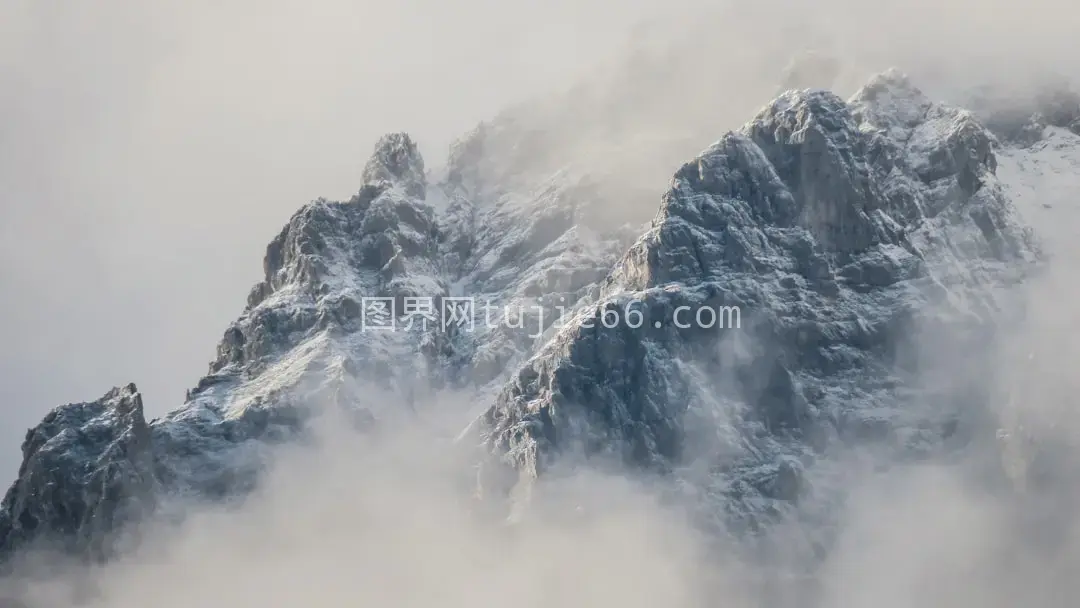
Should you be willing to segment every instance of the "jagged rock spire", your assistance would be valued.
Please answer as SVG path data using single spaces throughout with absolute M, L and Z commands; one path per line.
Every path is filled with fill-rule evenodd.
M 425 379 L 475 384 L 490 407 L 471 429 L 496 457 L 479 474 L 486 495 L 534 478 L 562 453 L 623 457 L 630 464 L 669 475 L 701 496 L 708 521 L 758 525 L 800 502 L 832 499 L 812 483 L 835 441 L 881 440 L 905 458 L 934 450 L 957 428 L 954 412 L 976 406 L 979 395 L 960 382 L 961 395 L 922 394 L 913 372 L 978 352 L 992 324 L 998 289 L 1023 278 L 1034 245 L 993 172 L 991 138 L 966 112 L 931 102 L 896 71 L 877 77 L 848 103 L 825 91 L 790 91 L 767 106 L 747 127 L 727 135 L 678 171 L 653 223 L 629 250 L 621 234 L 596 233 L 580 224 L 581 182 L 557 176 L 535 185 L 495 171 L 478 196 L 467 186 L 454 193 L 442 216 L 425 202 L 424 164 L 413 141 L 404 132 L 383 136 L 362 173 L 369 184 L 348 202 L 317 200 L 297 212 L 267 250 L 264 278 L 223 340 L 217 360 L 181 408 L 147 423 L 136 388 L 116 389 L 95 402 L 60 407 L 28 435 L 19 477 L 0 505 L 0 577 L 5 556 L 39 538 L 60 537 L 75 554 L 108 555 L 108 534 L 154 508 L 156 497 L 180 495 L 217 499 L 251 492 L 265 464 L 265 448 L 300 436 L 308 423 L 308 405 L 337 404 L 358 417 L 394 422 L 398 391 Z M 494 303 L 505 311 L 544 311 L 514 328 L 507 318 L 496 327 L 389 326 L 402 315 L 364 308 L 368 296 L 391 300 L 400 312 L 405 297 L 438 300 L 452 294 Z M 499 155 L 480 132 L 455 149 L 449 164 L 467 183 L 474 166 Z M 960 331 L 930 358 L 910 354 L 917 331 L 926 327 L 944 337 L 955 323 Z
M 620 458 L 636 467 L 678 477 L 681 469 L 717 471 L 688 483 L 716 496 L 703 525 L 726 518 L 722 532 L 754 529 L 802 500 L 821 500 L 828 492 L 808 497 L 806 462 L 817 467 L 831 441 L 853 444 L 911 432 L 910 420 L 919 419 L 919 444 L 898 442 L 897 454 L 937 449 L 952 432 L 957 413 L 979 406 L 983 397 L 966 391 L 911 400 L 906 392 L 914 371 L 947 368 L 943 363 L 982 347 L 998 319 L 966 311 L 1001 311 L 998 287 L 1016 283 L 1038 258 L 1037 243 L 994 176 L 991 137 L 966 111 L 930 101 L 897 70 L 877 76 L 849 103 L 823 90 L 786 91 L 743 128 L 727 135 L 678 171 L 651 226 L 603 281 L 590 309 L 563 326 L 523 364 L 484 414 L 485 438 L 498 460 L 481 472 L 489 489 L 504 480 L 526 486 L 567 455 L 576 464 L 582 458 Z M 676 318 L 679 308 L 706 314 L 680 326 Z M 718 323 L 716 311 L 738 312 Z M 933 348 L 924 350 L 923 337 L 932 334 Z M 506 464 L 520 475 L 504 474 Z
M 64 405 L 52 410 L 39 425 L 28 431 L 22 447 L 23 459 L 17 480 L 0 503 L 0 562 L 16 549 L 37 541 L 62 541 L 66 547 L 87 556 L 99 558 L 108 557 L 113 533 L 125 524 L 146 514 L 152 505 L 155 480 L 150 428 L 145 418 L 141 394 L 133 383 L 111 390 L 97 401 Z
M 407 133 L 400 132 L 383 135 L 377 142 L 372 156 L 365 165 L 362 176 L 366 183 L 389 182 L 401 187 L 411 196 L 422 198 L 426 197 L 426 181 L 424 161 L 416 145 Z

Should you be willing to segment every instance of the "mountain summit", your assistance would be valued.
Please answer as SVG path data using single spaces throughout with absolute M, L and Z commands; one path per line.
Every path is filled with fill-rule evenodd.
M 994 340 L 1004 289 L 1027 278 L 1042 256 L 997 174 L 1000 141 L 969 112 L 932 101 L 897 70 L 875 76 L 847 102 L 824 90 L 789 90 L 678 170 L 648 226 L 595 221 L 596 182 L 569 170 L 526 180 L 489 171 L 489 137 L 512 138 L 496 124 L 476 130 L 453 147 L 446 180 L 432 180 L 414 141 L 402 132 L 382 137 L 362 172 L 365 183 L 349 201 L 316 200 L 298 210 L 266 249 L 263 279 L 252 289 L 243 313 L 225 332 L 207 374 L 187 394 L 183 406 L 147 422 L 136 386 L 113 389 L 95 401 L 59 406 L 26 435 L 19 475 L 0 505 L 0 554 L 9 555 L 38 541 L 60 539 L 75 554 L 104 559 L 123 548 L 116 533 L 175 497 L 213 500 L 243 494 L 258 484 L 269 449 L 304 436 L 314 415 L 332 407 L 366 431 L 420 417 L 425 399 L 443 389 L 463 391 L 482 405 L 463 438 L 483 447 L 481 481 L 485 496 L 507 497 L 521 487 L 533 489 L 563 462 L 615 463 L 695 488 L 709 520 L 729 530 L 758 529 L 801 503 L 834 500 L 834 487 L 814 481 L 828 470 L 838 447 L 874 440 L 894 458 L 918 458 L 944 449 L 965 426 L 964 412 L 985 396 L 976 384 L 950 383 L 947 390 L 928 381 L 937 363 Z M 471 304 L 449 321 L 453 302 Z

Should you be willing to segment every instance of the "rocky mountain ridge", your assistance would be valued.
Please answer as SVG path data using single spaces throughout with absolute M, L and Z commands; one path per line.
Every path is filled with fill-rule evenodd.
M 704 468 L 718 507 L 745 524 L 790 505 L 807 489 L 802 476 L 834 439 L 885 438 L 901 451 L 932 450 L 957 428 L 957 419 L 978 395 L 935 394 L 915 381 L 933 362 L 916 349 L 915 334 L 948 330 L 955 342 L 940 341 L 942 359 L 973 348 L 994 323 L 996 290 L 1020 280 L 1041 255 L 1032 234 L 1024 228 L 996 179 L 992 137 L 968 112 L 932 103 L 897 71 L 875 77 L 847 103 L 824 91 L 789 92 L 780 96 L 743 129 L 724 138 L 678 172 L 655 220 L 604 281 L 594 308 L 548 343 L 521 369 L 486 415 L 493 447 L 508 453 L 516 468 L 535 479 L 553 455 L 571 448 L 588 453 L 616 450 L 628 461 L 666 471 Z M 674 327 L 670 321 L 680 305 L 688 310 L 743 310 L 741 327 Z M 632 307 L 645 316 L 640 330 L 600 323 L 606 309 L 628 316 Z M 928 398 L 936 401 L 931 412 L 917 405 Z
M 993 337 L 1003 289 L 1026 278 L 1041 254 L 996 175 L 999 140 L 969 112 L 933 102 L 897 71 L 877 75 L 847 102 L 821 89 L 784 92 L 741 130 L 729 134 L 678 170 L 650 226 L 620 225 L 590 212 L 600 185 L 585 173 L 568 170 L 534 179 L 511 179 L 490 167 L 508 135 L 488 151 L 496 126 L 481 127 L 453 147 L 446 176 L 432 184 L 415 144 L 405 133 L 382 137 L 363 173 L 365 184 L 348 202 L 317 200 L 299 210 L 267 248 L 263 280 L 252 289 L 244 313 L 226 331 L 207 375 L 187 394 L 184 405 L 159 419 L 146 421 L 135 385 L 113 390 L 97 401 L 59 406 L 27 434 L 19 476 L 0 505 L 0 555 L 58 536 L 72 552 L 105 559 L 116 550 L 114 533 L 170 495 L 214 499 L 243 493 L 256 483 L 268 449 L 302 435 L 313 412 L 337 407 L 364 429 L 413 414 L 382 405 L 404 399 L 415 407 L 444 387 L 473 392 L 486 408 L 469 428 L 490 455 L 481 485 L 498 496 L 533 484 L 566 457 L 611 458 L 692 486 L 724 527 L 757 528 L 802 501 L 830 498 L 813 480 L 835 445 L 871 439 L 911 458 L 939 449 L 964 426 L 962 413 L 981 398 L 976 386 L 928 386 L 924 372 L 934 367 L 913 336 L 939 335 L 939 358 L 970 349 Z M 382 331 L 369 327 L 368 298 L 380 298 L 400 316 L 409 301 L 430 300 L 435 314 L 427 322 Z M 457 296 L 526 315 L 519 323 L 485 323 L 482 310 L 469 310 L 472 329 L 445 323 L 443 306 Z M 739 327 L 676 327 L 673 322 L 678 308 L 740 311 Z M 632 309 L 641 314 L 638 328 L 627 324 Z M 608 328 L 604 311 L 613 311 L 620 321 Z

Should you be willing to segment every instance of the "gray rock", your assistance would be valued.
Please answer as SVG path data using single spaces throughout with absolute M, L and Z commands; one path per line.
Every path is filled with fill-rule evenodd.
M 1039 255 L 1033 237 L 1019 222 L 995 175 L 994 138 L 967 112 L 932 102 L 896 72 L 873 79 L 848 102 L 822 91 L 788 91 L 741 130 L 727 135 L 677 172 L 650 226 L 622 225 L 592 211 L 619 189 L 581 168 L 528 173 L 524 165 L 551 166 L 543 134 L 504 119 L 480 127 L 453 147 L 446 178 L 429 180 L 415 144 L 405 133 L 382 137 L 364 171 L 365 184 L 349 202 L 317 200 L 299 210 L 267 248 L 262 281 L 252 289 L 243 313 L 225 332 L 208 372 L 169 415 L 146 423 L 135 388 L 117 389 L 94 403 L 60 407 L 28 436 L 21 473 L 0 508 L 0 546 L 7 555 L 40 539 L 58 537 L 76 554 L 105 557 L 123 524 L 178 500 L 219 500 L 242 495 L 258 483 L 268 452 L 281 442 L 303 440 L 311 418 L 328 407 L 344 410 L 363 432 L 413 421 L 429 394 L 451 383 L 492 405 L 473 425 L 499 464 L 485 467 L 484 484 L 497 495 L 517 483 L 532 484 L 574 453 L 597 465 L 610 458 L 694 490 L 707 517 L 753 527 L 822 491 L 812 481 L 827 462 L 828 446 L 871 438 L 912 456 L 934 449 L 956 429 L 956 410 L 972 395 L 935 394 L 911 381 L 934 362 L 914 355 L 910 339 L 918 329 L 955 337 L 937 356 L 949 357 L 992 334 L 997 289 L 1023 279 Z M 449 322 L 442 307 L 452 297 L 472 297 L 465 326 Z M 433 315 L 406 321 L 406 304 L 430 300 Z M 482 304 L 522 320 L 486 319 Z M 369 298 L 383 298 L 389 316 L 376 315 Z M 387 408 L 405 398 L 414 408 Z M 392 320 L 393 330 L 371 327 Z
M 480 189 L 475 181 L 451 180 L 427 186 L 420 154 L 407 134 L 392 134 L 380 139 L 363 175 L 369 181 L 346 203 L 318 199 L 298 210 L 266 249 L 263 280 L 251 290 L 243 314 L 225 331 L 207 375 L 188 391 L 184 405 L 146 424 L 139 455 L 151 464 L 137 471 L 101 462 L 117 488 L 140 488 L 138 494 L 162 503 L 227 499 L 244 494 L 256 485 L 269 452 L 277 443 L 302 439 L 311 417 L 327 407 L 341 408 L 362 432 L 415 414 L 384 408 L 384 402 L 422 402 L 424 394 L 450 382 L 469 387 L 489 386 L 508 374 L 507 365 L 526 356 L 537 339 L 540 319 L 528 319 L 513 328 L 500 317 L 488 328 L 477 306 L 468 331 L 443 323 L 441 301 L 455 290 L 475 296 L 474 303 L 531 314 L 537 295 L 565 294 L 571 304 L 605 275 L 631 238 L 624 230 L 617 238 L 602 238 L 576 225 L 576 209 L 588 201 L 574 180 L 553 177 L 524 194 Z M 23 472 L 0 512 L 0 544 L 9 554 L 42 535 L 103 540 L 126 518 L 42 518 L 54 509 L 85 512 L 77 501 L 87 492 L 81 466 L 87 455 L 62 442 L 48 452 L 65 463 L 51 468 L 49 487 L 60 493 L 55 504 L 38 504 L 43 496 L 19 490 L 39 478 Z M 78 436 L 85 421 L 78 417 L 52 415 L 43 425 L 61 436 Z M 113 416 L 94 422 L 108 436 L 125 434 L 124 419 Z M 433 307 L 431 318 L 406 319 L 409 300 Z M 379 298 L 390 315 L 381 318 L 364 307 Z M 76 542 L 67 548 L 82 555 L 90 549 Z M 447 203 L 439 214 L 431 204 L 441 199 Z M 372 328 L 382 321 L 392 322 L 391 329 Z M 23 469 L 33 471 L 31 453 Z M 561 304 L 553 297 L 548 311 Z
M 377 143 L 374 154 L 364 167 L 362 175 L 365 183 L 374 184 L 389 182 L 400 184 L 409 196 L 424 199 L 426 191 L 426 176 L 424 163 L 416 145 L 406 133 L 394 133 L 383 136 Z
M 64 405 L 52 410 L 37 427 L 29 430 L 22 446 L 23 460 L 17 480 L 0 504 L 0 555 L 33 543 L 57 543 L 67 549 L 92 558 L 105 558 L 112 553 L 113 533 L 123 525 L 147 514 L 153 507 L 156 482 L 151 444 L 151 432 L 144 416 L 141 396 L 134 385 L 113 389 L 97 401 Z
M 565 458 L 612 459 L 668 475 L 689 475 L 734 523 L 755 526 L 786 508 L 804 492 L 803 471 L 820 459 L 831 441 L 885 440 L 901 451 L 917 451 L 944 442 L 966 395 L 931 395 L 913 382 L 934 360 L 911 353 L 918 331 L 947 332 L 952 350 L 936 353 L 944 358 L 976 348 L 994 326 L 995 289 L 1020 280 L 1040 255 L 1032 235 L 1019 221 L 994 176 L 992 137 L 966 112 L 930 102 L 898 72 L 875 77 L 847 103 L 825 91 L 787 91 L 738 132 L 731 133 L 679 170 L 654 222 L 607 278 L 589 312 L 566 326 L 519 370 L 482 419 L 491 449 L 521 474 L 518 483 L 530 484 Z M 918 401 L 938 401 L 936 412 L 924 411 Z M 932 431 L 911 437 L 917 422 Z
M 96 547 L 133 516 L 135 502 L 151 512 L 154 502 L 221 499 L 244 494 L 254 486 L 266 461 L 267 450 L 280 442 L 299 438 L 314 412 L 312 405 L 340 407 L 361 426 L 368 426 L 382 399 L 370 390 L 361 393 L 354 377 L 376 379 L 393 391 L 416 382 L 416 369 L 425 373 L 439 355 L 440 337 L 434 327 L 393 333 L 363 332 L 365 298 L 382 298 L 389 308 L 402 311 L 404 298 L 446 295 L 438 253 L 438 231 L 434 209 L 416 196 L 423 177 L 423 162 L 408 136 L 397 134 L 381 139 L 365 172 L 371 180 L 348 202 L 315 201 L 299 210 L 266 250 L 263 281 L 252 289 L 244 312 L 225 332 L 207 376 L 187 393 L 184 405 L 149 423 L 143 419 L 141 400 L 132 388 L 113 391 L 95 403 L 59 407 L 28 436 L 21 473 L 0 510 L 0 546 L 8 553 L 42 537 L 61 536 L 70 550 L 83 555 L 109 553 Z

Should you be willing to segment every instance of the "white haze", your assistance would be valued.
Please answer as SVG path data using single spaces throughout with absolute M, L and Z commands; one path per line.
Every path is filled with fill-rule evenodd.
M 657 2 L 299 3 L 98 3 L 8 2 L 0 7 L 3 130 L 0 141 L 0 252 L 3 427 L 19 430 L 57 402 L 95 398 L 111 385 L 136 380 L 154 413 L 177 404 L 257 277 L 263 245 L 299 203 L 319 195 L 343 197 L 357 188 L 359 168 L 380 133 L 404 128 L 417 136 L 430 163 L 438 163 L 449 140 L 510 102 L 565 87 L 616 45 L 641 16 L 664 13 L 667 25 L 653 34 L 676 48 L 675 75 L 659 96 L 651 78 L 622 82 L 612 103 L 632 118 L 612 142 L 632 141 L 632 134 L 686 128 L 660 151 L 626 146 L 626 173 L 664 177 L 697 149 L 743 121 L 773 93 L 787 53 L 810 45 L 839 53 L 849 62 L 853 80 L 891 64 L 907 70 L 934 95 L 960 97 L 968 85 L 989 80 L 1024 91 L 1041 72 L 1080 77 L 1075 49 L 1080 13 L 1071 3 L 1047 1 L 757 2 L 734 11 Z M 469 484 L 457 478 L 467 461 L 441 441 L 458 429 L 454 397 L 447 396 L 445 420 L 368 443 L 332 432 L 316 447 L 285 451 L 263 490 L 234 509 L 197 509 L 181 529 L 152 527 L 140 552 L 97 573 L 107 606 L 446 606 L 769 606 L 750 569 L 731 553 L 706 545 L 676 507 L 659 505 L 639 480 L 585 473 L 554 483 L 532 517 L 512 528 L 475 512 Z M 841 608 L 1070 606 L 1077 589 L 1076 466 L 1072 336 L 1078 327 L 1074 197 L 1067 191 L 1056 197 L 1054 214 L 1032 216 L 1052 255 L 1051 272 L 1022 293 L 1034 310 L 1002 351 L 991 384 L 1033 433 L 1065 438 L 1048 475 L 1058 482 L 1018 496 L 981 483 L 970 462 L 914 467 L 885 476 L 853 472 L 840 538 L 818 576 L 818 594 L 801 605 Z M 568 155 L 589 155 L 593 141 L 558 132 Z M 30 591 L 63 606 L 68 586 L 54 583 Z M 15 434 L 2 436 L 0 464 L 14 457 Z

